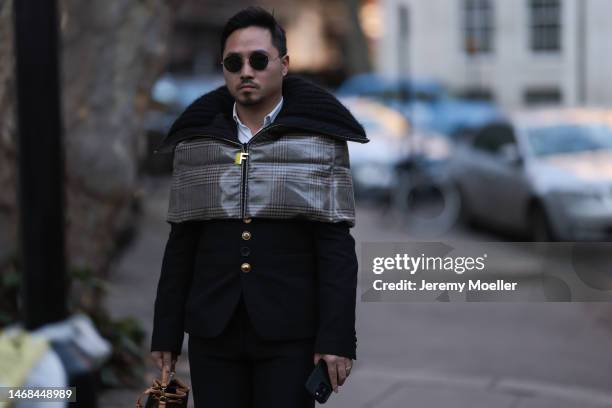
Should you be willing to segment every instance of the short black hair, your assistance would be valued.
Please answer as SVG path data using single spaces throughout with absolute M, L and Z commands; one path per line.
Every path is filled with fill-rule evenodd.
M 286 36 L 285 31 L 276 20 L 274 16 L 261 7 L 251 6 L 240 11 L 230 18 L 225 25 L 222 32 L 221 41 L 221 55 L 224 52 L 226 40 L 234 31 L 252 26 L 262 27 L 267 29 L 271 32 L 272 43 L 279 52 L 279 56 L 283 56 L 287 53 Z

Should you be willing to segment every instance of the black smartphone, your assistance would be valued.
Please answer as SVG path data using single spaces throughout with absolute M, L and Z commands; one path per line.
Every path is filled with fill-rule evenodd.
M 304 384 L 309 393 L 314 396 L 316 401 L 322 404 L 327 401 L 333 390 L 329 376 L 326 362 L 321 358 Z

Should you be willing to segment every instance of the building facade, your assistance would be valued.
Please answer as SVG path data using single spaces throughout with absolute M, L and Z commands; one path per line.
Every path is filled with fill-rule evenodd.
M 612 23 L 612 0 L 381 0 L 380 8 L 386 26 L 378 42 L 376 62 L 378 72 L 389 75 L 403 74 L 418 77 L 432 77 L 440 80 L 452 90 L 462 94 L 483 96 L 497 102 L 508 110 L 542 103 L 565 105 L 612 105 Z
M 222 0 L 183 0 L 177 10 L 170 47 L 170 58 L 168 70 L 176 74 L 189 75 L 202 75 L 221 74 L 219 41 L 223 27 L 228 19 L 238 11 L 248 6 L 257 5 L 273 13 L 286 30 L 288 51 L 290 56 L 290 72 L 315 77 L 320 80 L 328 80 L 335 83 L 356 72 L 370 70 L 369 54 L 363 52 L 367 44 L 362 32 L 356 29 L 358 25 L 356 20 L 361 0 L 236 0 L 230 3 Z

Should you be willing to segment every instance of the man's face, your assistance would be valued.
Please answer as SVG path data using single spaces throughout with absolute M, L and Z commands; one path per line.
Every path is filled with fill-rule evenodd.
M 242 68 L 236 73 L 229 72 L 226 68 L 223 68 L 225 81 L 230 93 L 239 105 L 255 105 L 267 101 L 272 97 L 279 95 L 282 91 L 282 81 L 288 70 L 289 56 L 280 58 L 279 53 L 272 43 L 271 32 L 265 28 L 252 26 L 242 29 L 236 30 L 227 38 L 223 55 L 223 59 L 232 54 L 239 54 L 243 62 Z M 248 61 L 249 57 L 254 51 L 262 52 L 268 56 L 268 66 L 263 70 L 255 70 Z

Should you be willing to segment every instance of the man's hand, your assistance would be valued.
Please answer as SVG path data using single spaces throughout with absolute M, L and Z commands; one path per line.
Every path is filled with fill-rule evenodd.
M 154 362 L 158 368 L 163 373 L 164 369 L 168 374 L 173 370 L 178 357 L 176 354 L 169 351 L 152 351 L 151 355 Z
M 321 358 L 327 363 L 328 371 L 332 387 L 335 392 L 338 393 L 338 386 L 343 385 L 351 371 L 352 365 L 352 360 L 348 358 L 335 355 L 315 353 L 314 356 L 314 362 L 315 366 Z

